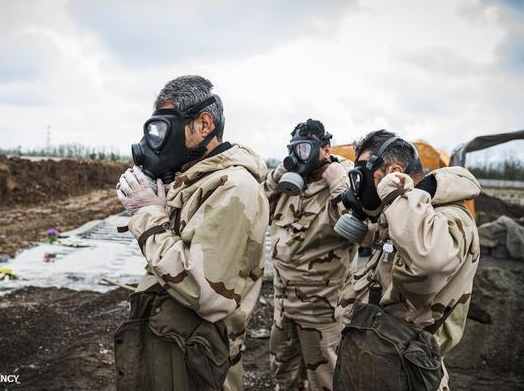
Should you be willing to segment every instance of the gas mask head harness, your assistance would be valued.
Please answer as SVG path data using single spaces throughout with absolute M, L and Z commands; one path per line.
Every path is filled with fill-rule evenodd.
M 382 143 L 377 152 L 366 161 L 359 160 L 355 162 L 355 168 L 348 173 L 350 184 L 350 188 L 341 194 L 341 200 L 345 207 L 352 210 L 352 214 L 341 216 L 333 229 L 339 234 L 354 243 L 361 243 L 366 235 L 368 230 L 367 224 L 363 221 L 367 219 L 375 220 L 382 211 L 382 202 L 377 192 L 374 180 L 374 172 L 380 168 L 384 163 L 383 156 L 388 147 L 398 140 L 403 140 L 398 137 L 393 136 Z M 409 175 L 420 161 L 416 148 L 412 144 L 408 143 L 411 147 L 413 156 L 403 172 Z
M 144 173 L 152 179 L 161 178 L 165 185 L 173 181 L 176 173 L 185 164 L 201 157 L 206 151 L 206 147 L 213 137 L 222 133 L 223 129 L 223 123 L 220 128 L 216 127 L 204 139 L 200 144 L 193 148 L 186 148 L 185 126 L 197 119 L 202 109 L 216 102 L 216 98 L 212 96 L 182 111 L 175 109 L 158 109 L 154 111 L 152 117 L 147 120 L 143 126 L 144 135 L 140 142 L 132 145 L 132 153 L 134 164 L 141 167 Z
M 324 127 L 320 121 L 309 119 L 305 122 L 297 125 L 291 134 L 292 137 L 290 142 L 287 146 L 289 155 L 284 159 L 283 164 L 287 171 L 282 177 L 278 186 L 279 191 L 291 195 L 299 195 L 305 186 L 304 178 L 321 166 L 327 162 L 320 161 L 320 149 L 329 144 L 332 137 L 330 133 L 325 131 Z

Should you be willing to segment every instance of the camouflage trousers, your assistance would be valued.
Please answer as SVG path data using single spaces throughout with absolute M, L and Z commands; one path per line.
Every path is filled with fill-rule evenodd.
M 333 375 L 336 362 L 336 350 L 340 341 L 341 331 L 340 325 L 336 322 L 313 324 L 281 316 L 275 318 L 270 337 L 270 358 L 271 366 L 276 382 L 276 391 L 293 391 L 297 390 L 328 391 L 332 390 Z
M 235 364 L 230 367 L 226 377 L 226 379 L 223 385 L 223 391 L 241 391 L 243 387 L 243 370 L 242 359 Z

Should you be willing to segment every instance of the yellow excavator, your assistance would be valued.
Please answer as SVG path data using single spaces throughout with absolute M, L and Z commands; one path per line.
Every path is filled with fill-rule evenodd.
M 451 156 L 444 151 L 439 149 L 424 141 L 414 141 L 413 143 L 416 147 L 425 169 L 429 171 L 440 168 L 450 166 L 465 166 L 467 153 L 480 150 L 517 139 L 524 139 L 524 130 L 513 132 L 482 136 L 477 137 L 467 143 L 461 144 L 454 150 Z M 352 161 L 355 161 L 355 155 L 354 144 L 343 144 L 332 147 L 332 153 L 338 155 L 342 156 Z M 475 215 L 475 206 L 473 200 L 467 200 L 466 205 L 473 215 Z

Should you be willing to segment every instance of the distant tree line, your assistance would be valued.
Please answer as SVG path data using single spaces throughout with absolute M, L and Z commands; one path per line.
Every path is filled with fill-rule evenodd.
M 53 157 L 73 159 L 80 159 L 117 162 L 126 161 L 130 160 L 132 156 L 123 154 L 103 148 L 99 148 L 91 147 L 76 143 L 70 143 L 66 144 L 62 144 L 48 148 L 24 148 L 20 147 L 11 149 L 0 149 L 0 154 L 15 156 L 30 156 Z
M 518 160 L 507 159 L 501 162 L 478 164 L 467 168 L 478 178 L 489 179 L 512 180 L 524 180 L 524 161 Z
M 99 148 L 91 147 L 76 143 L 70 143 L 66 144 L 62 144 L 48 148 L 20 148 L 4 149 L 0 148 L 0 155 L 21 156 L 30 156 L 53 157 L 118 162 L 127 162 L 131 160 L 130 154 L 123 154 L 103 148 Z M 467 168 L 477 177 L 487 179 L 520 180 L 524 180 L 524 161 L 511 159 L 507 159 L 503 161 L 492 163 L 476 164 Z M 268 158 L 265 160 L 269 169 L 275 169 L 281 160 L 274 158 Z

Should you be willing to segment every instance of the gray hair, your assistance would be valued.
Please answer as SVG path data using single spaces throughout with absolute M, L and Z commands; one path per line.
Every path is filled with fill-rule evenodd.
M 217 95 L 212 93 L 213 85 L 209 80 L 197 75 L 181 76 L 168 82 L 162 89 L 158 95 L 155 102 L 155 108 L 157 109 L 166 103 L 170 103 L 174 105 L 176 109 L 183 111 L 193 105 L 203 101 L 211 96 L 215 97 L 216 101 L 199 112 L 207 112 L 212 116 L 217 132 L 217 139 L 221 141 L 225 119 L 223 113 L 223 106 L 221 98 Z

